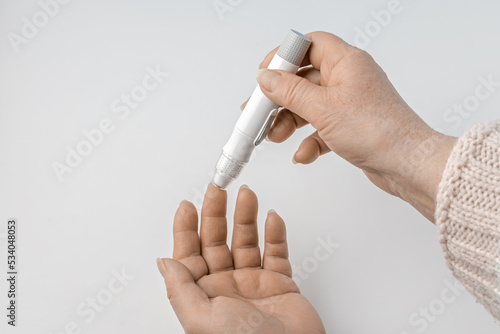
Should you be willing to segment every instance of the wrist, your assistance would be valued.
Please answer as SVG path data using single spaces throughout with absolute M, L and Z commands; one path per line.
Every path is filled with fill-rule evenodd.
M 413 206 L 430 221 L 434 222 L 434 215 L 436 204 L 436 195 L 439 184 L 448 159 L 456 141 L 455 137 L 447 136 L 429 128 L 421 132 L 423 133 L 420 137 L 409 141 L 409 145 L 405 145 L 401 150 L 398 161 L 399 162 L 393 173 L 389 174 L 392 182 L 394 191 L 398 196 Z

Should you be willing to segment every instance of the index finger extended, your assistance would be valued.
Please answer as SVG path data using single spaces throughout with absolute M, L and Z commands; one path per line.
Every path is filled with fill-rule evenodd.
M 311 65 L 315 68 L 320 70 L 322 66 L 326 66 L 333 67 L 345 56 L 348 51 L 354 47 L 349 44 L 337 36 L 323 31 L 319 31 L 306 34 L 306 35 L 312 42 L 311 46 L 300 67 Z M 267 68 L 267 67 L 276 53 L 279 47 L 277 47 L 268 53 L 258 68 Z

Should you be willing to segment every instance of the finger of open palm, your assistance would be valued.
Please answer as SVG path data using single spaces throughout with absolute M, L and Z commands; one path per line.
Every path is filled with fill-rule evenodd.
M 268 214 L 265 225 L 265 244 L 263 260 L 263 268 L 269 270 L 291 277 L 292 277 L 292 271 L 290 263 L 288 259 L 288 248 L 286 234 L 286 227 L 282 218 L 276 212 L 272 212 Z
M 193 204 L 184 200 L 180 204 L 174 218 L 173 231 L 174 241 L 173 258 L 184 264 L 192 274 L 195 280 L 197 280 L 208 273 L 208 268 L 201 254 L 200 245 L 200 240 L 198 234 L 198 218 L 197 211 Z
M 202 206 L 201 215 L 200 240 L 201 244 L 201 253 L 208 267 L 209 274 L 227 270 L 233 269 L 233 263 L 231 254 L 229 248 L 226 243 L 227 235 L 227 222 L 226 217 L 227 195 L 226 191 L 220 189 L 211 184 L 207 188 Z
M 258 206 L 258 202 L 257 197 L 254 192 L 247 187 L 242 187 L 239 191 L 235 207 L 233 234 L 231 246 L 231 251 L 235 269 L 254 267 L 261 268 L 261 258 L 259 244 L 257 220 Z

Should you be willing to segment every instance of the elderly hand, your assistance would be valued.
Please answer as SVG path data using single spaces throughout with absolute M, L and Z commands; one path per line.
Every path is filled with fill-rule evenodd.
M 280 112 L 268 134 L 268 140 L 275 142 L 282 142 L 292 135 L 296 129 L 309 123 L 317 130 L 303 141 L 294 156 L 294 162 L 306 164 L 314 161 L 322 154 L 333 151 L 354 165 L 362 169 L 371 181 L 380 188 L 407 201 L 432 221 L 435 208 L 435 197 L 442 172 L 455 140 L 431 129 L 403 100 L 382 70 L 368 53 L 348 44 L 336 36 L 325 32 L 314 32 L 307 35 L 313 42 L 302 66 L 310 66 L 300 69 L 297 76 L 282 70 L 265 70 L 278 48 L 270 52 L 260 66 L 257 78 L 263 93 L 274 102 L 287 109 Z

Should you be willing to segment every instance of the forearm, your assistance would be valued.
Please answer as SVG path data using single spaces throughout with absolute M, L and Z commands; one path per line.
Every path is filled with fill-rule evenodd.
M 435 131 L 430 131 L 422 134 L 422 138 L 415 138 L 411 143 L 401 150 L 395 172 L 391 174 L 392 183 L 395 194 L 410 204 L 429 220 L 434 222 L 434 216 L 436 205 L 436 196 L 439 183 L 451 152 L 456 142 L 456 138 L 444 135 Z
M 434 222 L 434 214 L 436 207 L 436 198 L 439 182 L 440 182 L 451 151 L 456 142 L 456 138 L 443 135 L 439 133 L 435 133 L 417 146 L 408 156 L 408 166 L 400 165 L 404 168 L 408 168 L 397 175 L 396 184 L 399 189 L 399 193 L 401 198 L 410 204 L 424 216 L 432 222 Z

